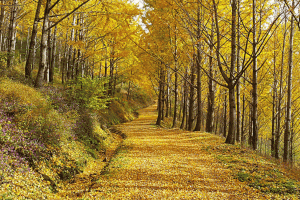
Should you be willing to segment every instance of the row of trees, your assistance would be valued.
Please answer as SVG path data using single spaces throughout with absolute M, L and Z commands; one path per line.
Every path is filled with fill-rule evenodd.
M 145 0 L 145 12 L 142 20 L 146 27 L 146 31 L 141 28 L 135 17 L 142 13 L 136 5 L 124 0 L 80 0 L 76 1 L 62 0 L 26 0 L 21 2 L 17 0 L 0 0 L 0 41 L 2 66 L 8 71 L 14 67 L 14 61 L 19 59 L 24 65 L 24 76 L 38 88 L 43 87 L 44 83 L 59 81 L 63 83 L 74 81 L 79 77 L 87 77 L 96 78 L 109 77 L 107 95 L 113 95 L 119 83 L 126 83 L 128 99 L 131 94 L 130 89 L 136 85 L 159 88 L 159 113 L 157 121 L 158 126 L 164 118 L 172 117 L 172 126 L 195 131 L 203 130 L 222 134 L 226 139 L 226 143 L 233 144 L 239 141 L 243 146 L 247 145 L 256 150 L 260 147 L 258 141 L 270 141 L 269 154 L 278 159 L 282 156 L 283 160 L 292 162 L 298 159 L 299 139 L 299 115 L 298 68 L 293 66 L 298 62 L 298 45 L 292 41 L 297 41 L 299 34 L 294 24 L 300 25 L 295 11 L 299 3 L 295 1 L 278 1 L 234 0 L 227 2 L 212 0 L 207 1 L 201 0 L 188 1 L 182 0 Z
M 135 4 L 122 0 L 111 1 L 83 0 L 74 1 L 64 0 L 40 0 L 36 1 L 30 0 L 23 1 L 13 0 L 0 1 L 0 43 L 2 55 L 7 61 L 1 65 L 8 70 L 14 68 L 14 61 L 19 59 L 24 65 L 24 76 L 38 88 L 42 87 L 46 83 L 51 83 L 60 79 L 63 84 L 71 80 L 77 80 L 78 77 L 87 77 L 96 78 L 109 77 L 108 88 L 108 95 L 112 95 L 116 89 L 116 85 L 120 82 L 125 82 L 132 87 L 134 80 L 142 80 L 143 73 L 136 67 L 139 62 L 136 56 L 138 50 L 132 41 L 138 41 L 138 36 L 142 30 L 134 18 L 141 12 Z M 59 76 L 55 72 L 59 72 Z
M 143 64 L 154 66 L 151 74 L 157 74 L 156 79 L 159 86 L 159 99 L 158 103 L 159 113 L 157 120 L 158 126 L 165 117 L 173 117 L 173 127 L 179 126 L 188 130 L 214 132 L 226 136 L 226 143 L 233 144 L 239 141 L 243 146 L 247 145 L 255 150 L 259 148 L 259 138 L 263 138 L 265 142 L 270 141 L 269 154 L 278 159 L 282 156 L 283 160 L 292 162 L 298 158 L 299 142 L 299 115 L 298 68 L 294 68 L 298 58 L 299 48 L 294 42 L 300 36 L 293 26 L 298 19 L 295 10 L 299 3 L 294 1 L 279 1 L 233 0 L 228 2 L 213 0 L 209 1 L 199 0 L 192 1 L 176 0 L 159 1 L 145 0 L 147 11 L 144 21 L 148 29 L 142 38 L 144 54 L 151 62 Z

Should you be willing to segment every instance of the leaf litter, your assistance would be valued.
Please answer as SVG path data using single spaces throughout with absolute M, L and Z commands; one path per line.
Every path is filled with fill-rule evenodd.
M 281 175 L 272 178 L 287 180 L 296 184 L 292 186 L 299 186 L 299 182 L 289 179 L 280 168 L 258 156 L 250 150 L 244 150 L 236 146 L 228 145 L 224 145 L 224 139 L 218 136 L 212 134 L 200 132 L 192 132 L 176 129 L 166 129 L 154 126 L 157 114 L 156 113 L 156 105 L 140 110 L 140 117 L 133 121 L 116 126 L 117 129 L 122 131 L 127 137 L 120 145 L 117 152 L 103 169 L 100 164 L 95 164 L 93 169 L 89 168 L 89 171 L 94 173 L 85 174 L 68 185 L 59 195 L 65 199 L 186 199 L 298 199 L 298 192 L 293 193 L 285 192 L 275 192 L 255 185 L 255 180 L 264 176 L 267 169 L 271 169 Z M 272 185 L 281 180 L 271 180 L 272 174 L 265 179 Z M 256 159 L 260 159 L 259 163 Z

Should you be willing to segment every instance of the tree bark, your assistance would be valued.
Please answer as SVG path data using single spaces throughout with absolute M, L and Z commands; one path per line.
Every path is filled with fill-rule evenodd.
M 236 99 L 237 103 L 236 104 L 237 110 L 236 115 L 237 113 L 236 122 L 236 141 L 239 142 L 240 142 L 241 138 L 241 127 L 240 123 L 241 119 L 240 102 L 240 80 L 237 80 L 236 89 Z M 240 43 L 240 0 L 238 0 L 237 3 L 238 16 L 237 25 L 237 63 L 236 61 L 237 68 L 237 74 L 239 74 L 241 69 L 240 62 L 240 50 L 241 52 Z
M 50 76 L 50 69 L 51 63 L 52 57 L 51 59 L 52 53 L 52 42 L 51 33 L 51 29 L 49 29 L 48 32 L 48 36 L 47 51 L 47 66 L 45 67 L 44 74 L 44 80 L 47 84 L 49 82 Z M 50 25 L 51 25 L 50 21 L 49 24 Z
M 0 50 L 2 50 L 3 42 L 4 28 L 3 28 L 5 13 L 5 6 L 2 4 L 4 4 L 4 0 L 1 0 L 1 2 L 0 0 L 1 4 L 0 19 Z
M 283 71 L 285 48 L 287 29 L 286 30 L 287 21 L 287 17 L 285 14 L 285 20 L 284 31 L 282 49 L 281 64 L 280 77 L 280 81 L 278 99 L 278 108 L 277 123 L 275 139 L 275 158 L 278 159 L 279 159 L 280 140 L 281 132 L 281 111 L 281 104 L 283 96 L 282 94 L 283 86 Z
M 52 83 L 53 83 L 54 77 L 55 59 L 56 61 L 55 56 L 56 58 L 56 41 L 57 25 L 54 30 L 53 37 L 52 48 L 51 61 L 48 63 L 50 63 L 49 70 L 49 82 Z
M 214 76 L 213 71 L 213 48 L 214 46 L 213 41 L 214 43 L 213 37 L 214 32 L 213 28 L 214 24 L 212 19 L 212 28 L 210 38 L 210 50 L 209 65 L 209 69 L 208 86 L 209 90 L 208 95 L 207 109 L 206 126 L 206 132 L 213 132 L 214 120 L 214 113 L 215 95 L 213 79 Z
M 158 115 L 156 123 L 156 125 L 160 126 L 161 124 L 161 118 L 162 114 L 161 114 L 162 94 L 162 69 L 159 69 L 159 78 L 160 76 L 159 83 L 159 90 L 158 105 Z
M 43 83 L 44 73 L 45 68 L 47 64 L 47 41 L 48 31 L 47 31 L 49 24 L 49 9 L 51 1 L 52 0 L 47 0 L 45 8 L 43 25 L 41 41 L 40 52 L 40 60 L 38 72 L 35 82 L 35 87 L 38 88 L 42 87 Z
M 289 155 L 290 151 L 290 146 L 291 126 L 291 118 L 292 94 L 292 87 L 293 67 L 293 47 L 294 27 L 294 19 L 291 15 L 290 35 L 289 48 L 289 60 L 288 75 L 287 82 L 288 80 L 287 87 L 288 85 L 287 94 L 287 99 L 286 118 L 285 124 L 284 141 L 284 145 L 283 160 L 284 162 L 288 162 Z M 292 2 L 292 8 L 294 8 L 294 0 Z
M 18 2 L 17 0 L 13 0 L 13 3 L 11 8 L 11 12 L 9 28 L 8 33 L 8 48 L 7 55 L 8 53 L 7 60 L 7 68 L 11 68 L 11 67 L 13 63 L 15 51 L 15 47 L 16 37 L 15 33 L 16 29 L 16 17 Z
M 74 65 L 73 67 L 72 62 L 73 45 L 70 45 L 68 52 L 68 59 L 67 63 L 68 61 L 67 75 L 67 79 L 71 79 L 73 75 L 73 69 Z M 72 26 L 70 40 L 73 41 L 74 41 L 74 29 L 73 27 L 75 26 L 76 22 L 76 15 L 74 15 L 73 18 Z
M 274 39 L 274 55 L 273 59 L 274 63 L 273 75 L 274 79 L 273 82 L 273 86 L 272 91 L 273 89 L 272 100 L 272 128 L 271 145 L 271 156 L 274 157 L 275 157 L 275 144 L 276 128 L 277 124 L 276 126 L 277 119 L 276 115 L 277 111 L 277 83 L 276 66 L 276 42 Z
M 188 123 L 188 127 L 187 127 L 189 131 L 192 131 L 193 130 L 194 114 L 193 116 L 194 108 L 194 89 L 195 73 L 195 69 L 194 65 L 196 64 L 192 63 L 191 67 L 191 71 L 190 78 L 191 78 L 190 85 L 190 89 L 189 106 L 189 110 L 188 115 L 189 113 Z
M 197 73 L 197 116 L 196 125 L 194 131 L 199 131 L 201 130 L 202 116 L 202 94 L 201 75 L 201 66 L 202 56 L 200 51 L 201 47 L 200 38 L 201 40 L 201 24 L 200 7 L 199 2 L 197 2 L 198 9 L 197 10 L 197 42 L 198 40 L 196 47 L 197 45 L 197 55 L 196 59 Z
M 253 87 L 252 92 L 253 90 L 252 97 L 252 129 L 253 127 L 252 136 L 253 134 L 252 141 L 252 146 L 253 150 L 256 150 L 258 146 L 258 133 L 257 116 L 258 118 L 257 109 L 258 102 L 257 87 L 257 61 L 256 42 L 257 44 L 256 37 L 256 18 L 255 20 L 256 14 L 256 0 L 251 1 L 253 2 L 252 8 L 253 12 L 252 21 L 253 19 L 253 25 L 252 29 L 253 39 L 252 43 L 253 47 L 252 55 L 253 63 L 253 72 L 252 83 Z
M 27 58 L 25 66 L 25 77 L 31 79 L 31 74 L 33 62 L 35 48 L 36 44 L 36 40 L 38 28 L 39 17 L 41 8 L 42 0 L 38 0 L 38 2 L 36 10 L 35 17 L 32 29 L 31 39 L 30 40 L 30 44 L 29 46 Z
M 178 65 L 177 67 L 178 63 L 177 48 L 177 28 L 175 24 L 175 36 L 174 43 L 175 41 L 174 58 L 174 66 L 175 64 L 174 70 L 175 74 L 174 91 L 174 108 L 173 123 L 172 128 L 174 128 L 176 127 L 177 117 L 177 112 L 178 96 Z
M 224 95 L 225 95 L 224 99 L 225 97 L 224 102 L 224 106 L 223 121 L 223 137 L 225 137 L 226 139 L 227 133 L 226 135 L 227 131 L 227 96 L 226 91 Z
M 187 73 L 187 69 L 186 67 L 184 78 L 185 76 L 184 80 L 184 84 L 183 88 L 184 86 L 183 101 L 183 109 L 182 111 L 183 115 L 181 125 L 180 124 L 180 129 L 184 129 L 185 125 L 185 121 L 187 117 L 187 77 L 188 71 Z

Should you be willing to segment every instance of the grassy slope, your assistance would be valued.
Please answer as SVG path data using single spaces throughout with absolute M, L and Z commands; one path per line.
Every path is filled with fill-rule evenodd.
M 59 198 L 56 192 L 64 190 L 64 185 L 72 180 L 77 173 L 92 174 L 95 166 L 100 170 L 107 164 L 102 160 L 106 157 L 119 145 L 121 138 L 116 134 L 109 131 L 109 126 L 134 119 L 136 115 L 135 110 L 147 105 L 152 101 L 139 90 L 140 96 L 134 97 L 128 102 L 123 94 L 119 94 L 116 99 L 110 105 L 108 109 L 95 112 L 80 111 L 77 105 L 65 97 L 64 89 L 61 85 L 48 86 L 38 91 L 31 87 L 25 84 L 19 69 L 11 71 L 8 75 L 11 78 L 0 78 L 0 131 L 2 130 L 0 137 L 0 147 L 2 151 L 0 158 L 0 199 L 21 199 L 26 198 L 41 199 L 46 197 L 52 199 Z M 23 137 L 16 137 L 21 134 Z M 33 145 L 32 141 L 36 141 Z

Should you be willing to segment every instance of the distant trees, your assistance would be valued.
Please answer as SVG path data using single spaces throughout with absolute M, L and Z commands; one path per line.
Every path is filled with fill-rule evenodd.
M 0 40 L 3 57 L 5 59 L 7 68 L 13 68 L 14 56 L 20 54 L 21 62 L 25 61 L 25 67 L 24 74 L 27 80 L 33 83 L 36 88 L 40 88 L 46 83 L 51 83 L 59 79 L 55 77 L 56 71 L 60 73 L 61 82 L 64 83 L 76 80 L 80 77 L 101 77 L 105 73 L 104 77 L 109 77 L 109 81 L 106 85 L 109 89 L 107 95 L 113 95 L 119 81 L 122 82 L 121 78 L 128 76 L 122 73 L 128 73 L 126 66 L 131 62 L 134 62 L 134 58 L 126 60 L 125 65 L 125 56 L 133 55 L 128 52 L 133 52 L 136 47 L 131 44 L 131 40 L 138 41 L 133 37 L 141 31 L 138 24 L 134 24 L 134 17 L 141 12 L 136 5 L 121 0 L 111 1 L 105 1 L 87 0 L 81 1 L 39 0 L 35 2 L 25 1 L 9 0 L 7 1 L 0 1 Z M 22 42 L 26 39 L 26 45 Z M 16 44 L 18 49 L 15 52 Z M 21 31 L 17 35 L 17 30 Z M 105 66 L 104 70 L 101 66 Z
M 167 119 L 173 128 L 178 127 L 192 131 L 205 131 L 222 135 L 226 138 L 225 142 L 231 144 L 238 142 L 253 149 L 264 152 L 278 159 L 282 158 L 287 162 L 294 162 L 300 150 L 299 91 L 298 82 L 300 72 L 298 67 L 299 47 L 295 44 L 300 34 L 294 26 L 299 26 L 299 20 L 295 11 L 299 6 L 295 1 L 287 0 L 282 2 L 247 0 L 234 0 L 227 2 L 214 0 L 210 1 L 195 0 L 190 1 L 174 0 L 145 0 L 146 11 L 142 20 L 146 26 L 144 31 L 133 17 L 142 13 L 136 6 L 129 2 L 121 0 L 107 1 L 86 0 L 82 1 L 41 0 L 35 1 L 0 0 L 0 24 L 1 70 L 8 72 L 14 68 L 14 62 L 18 59 L 24 66 L 24 76 L 39 89 L 45 84 L 59 81 L 65 84 L 75 84 L 80 78 L 109 79 L 105 84 L 107 90 L 105 95 L 111 96 L 115 95 L 119 85 L 125 85 L 128 99 L 135 94 L 130 93 L 136 83 L 157 90 L 159 114 L 157 121 L 158 126 Z
M 229 3 L 213 0 L 209 2 L 203 1 L 184 1 L 178 0 L 158 1 L 146 0 L 146 8 L 150 7 L 144 20 L 149 31 L 147 35 L 153 39 L 147 43 L 149 47 L 155 43 L 162 45 L 161 40 L 153 33 L 159 28 L 170 29 L 169 40 L 173 41 L 174 35 L 176 36 L 177 60 L 168 59 L 174 55 L 170 49 L 174 48 L 175 42 L 169 46 L 165 45 L 164 56 L 152 51 L 150 59 L 155 61 L 159 60 L 171 73 L 166 87 L 175 92 L 173 96 L 159 87 L 158 89 L 168 101 L 161 100 L 160 107 L 164 105 L 178 114 L 179 118 L 174 115 L 172 119 L 173 127 L 177 126 L 175 121 L 180 121 L 180 128 L 189 130 L 213 132 L 225 135 L 226 143 L 233 144 L 239 142 L 250 147 L 255 150 L 262 151 L 277 158 L 283 157 L 284 161 L 295 161 L 295 153 L 299 151 L 300 142 L 298 120 L 294 117 L 299 115 L 298 108 L 298 96 L 295 92 L 298 88 L 294 88 L 293 57 L 298 56 L 298 50 L 293 43 L 294 33 L 293 20 L 298 20 L 294 11 L 297 7 L 293 1 L 276 2 L 252 0 L 248 1 L 234 0 Z M 176 106 L 177 94 L 181 102 L 179 107 Z M 289 51 L 285 51 L 287 38 L 289 41 L 288 46 Z M 160 84 L 162 77 L 158 76 L 157 80 Z M 227 94 L 223 92 L 224 88 L 228 90 Z M 169 116 L 168 113 L 159 115 Z M 152 23 L 157 20 L 161 23 Z M 176 28 L 170 28 L 176 24 Z M 285 123 L 282 122 L 285 115 Z M 180 83 L 177 89 L 177 82 Z M 172 108 L 170 103 L 174 103 Z M 289 17 L 290 21 L 285 20 Z M 281 139 L 284 134 L 284 140 Z

